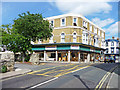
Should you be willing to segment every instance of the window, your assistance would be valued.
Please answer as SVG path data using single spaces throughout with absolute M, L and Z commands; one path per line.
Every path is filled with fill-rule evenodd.
M 51 53 L 50 57 L 48 58 L 55 58 L 56 54 L 55 53 Z
M 52 26 L 54 25 L 53 19 L 51 22 Z
M 52 35 L 49 40 L 49 43 L 53 43 L 53 35 Z
M 114 42 L 112 40 L 111 45 L 112 46 L 114 46 Z
M 40 40 L 39 38 L 38 43 L 41 44 L 41 39 Z
M 61 19 L 61 26 L 65 26 L 65 18 L 63 19 Z
M 102 47 L 104 47 L 105 43 L 103 38 L 101 42 Z
M 73 42 L 76 42 L 76 33 L 73 33 Z
M 73 18 L 73 26 L 77 26 L 77 18 Z
M 54 25 L 54 21 L 52 20 L 48 22 L 51 24 L 49 25 L 53 27 Z
M 89 45 L 91 45 L 92 38 L 90 36 Z
M 85 31 L 83 31 L 82 38 L 82 43 L 87 44 L 88 44 L 88 33 Z
M 90 30 L 92 33 L 92 25 L 90 25 Z
M 87 29 L 87 22 L 83 21 L 83 27 Z
M 106 42 L 106 48 L 108 46 L 108 42 Z
M 61 42 L 65 42 L 65 34 L 63 33 L 61 33 Z
M 97 28 L 94 28 L 94 33 L 98 34 L 97 33 Z
M 108 48 L 106 48 L 106 53 L 108 53 Z
M 114 48 L 111 48 L 111 53 L 114 53 Z
M 98 30 L 98 34 L 100 37 L 100 30 Z
M 104 37 L 104 32 L 102 32 L 102 37 Z

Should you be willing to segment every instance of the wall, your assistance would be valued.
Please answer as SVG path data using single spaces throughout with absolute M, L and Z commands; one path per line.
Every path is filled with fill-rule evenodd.
M 2 65 L 2 64 L 6 66 L 7 66 L 7 71 L 13 71 L 14 69 L 14 53 L 10 52 L 0 52 L 0 65 Z

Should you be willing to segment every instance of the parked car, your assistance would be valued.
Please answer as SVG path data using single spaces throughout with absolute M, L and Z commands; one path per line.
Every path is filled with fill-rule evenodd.
M 109 64 L 110 58 L 109 57 L 105 57 L 104 61 L 105 63 L 108 62 Z
M 114 62 L 115 64 L 115 60 L 116 60 L 114 56 L 110 56 L 112 57 L 105 57 L 104 62 L 107 63 L 105 62 L 112 63 Z

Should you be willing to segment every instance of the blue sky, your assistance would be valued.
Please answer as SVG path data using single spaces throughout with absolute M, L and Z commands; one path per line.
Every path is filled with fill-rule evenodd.
M 106 31 L 106 39 L 111 38 L 113 36 L 117 38 L 118 36 L 118 2 L 92 2 L 94 3 L 86 2 L 88 3 L 84 2 L 59 2 L 59 0 L 56 0 L 56 2 L 2 2 L 2 24 L 7 24 L 11 23 L 12 24 L 14 19 L 19 17 L 17 15 L 27 11 L 30 11 L 30 13 L 43 13 L 43 17 L 49 17 L 63 14 L 68 13 L 74 13 L 81 14 Z

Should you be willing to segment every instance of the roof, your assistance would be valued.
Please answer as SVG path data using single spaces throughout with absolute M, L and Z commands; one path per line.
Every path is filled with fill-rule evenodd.
M 106 31 L 96 25 L 92 22 L 80 14 L 77 14 L 69 13 L 67 14 L 66 14 L 55 16 L 45 18 L 49 20 L 60 18 L 61 18 L 69 16 L 80 17 L 84 20 L 95 26 L 97 28 L 98 28 L 104 32 Z
M 119 42 L 119 40 L 115 39 L 108 39 L 104 41 L 108 42 L 115 41 L 115 42 Z

